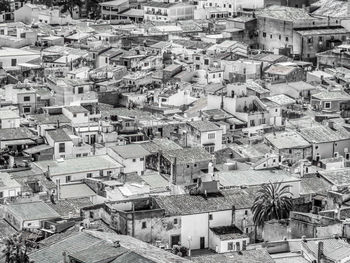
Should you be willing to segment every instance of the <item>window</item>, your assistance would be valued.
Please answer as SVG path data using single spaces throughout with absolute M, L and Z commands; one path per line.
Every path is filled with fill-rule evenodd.
M 92 177 L 92 173 L 87 173 L 87 178 L 91 178 Z
M 194 164 L 194 167 L 197 167 L 197 164 Z
M 84 92 L 84 88 L 82 87 L 78 87 L 78 94 L 82 94 Z
M 88 153 L 84 153 L 83 156 L 83 157 L 87 157 L 88 155 Z
M 59 153 L 64 153 L 65 151 L 65 143 L 59 143 Z
M 205 65 L 209 65 L 209 59 L 205 59 L 204 62 Z
M 70 182 L 71 180 L 71 176 L 66 176 L 66 182 Z
M 289 40 L 288 36 L 287 38 L 286 36 L 285 41 L 288 42 Z
M 245 215 L 248 215 L 248 210 L 245 210 Z
M 100 170 L 99 173 L 100 176 L 102 177 L 104 174 L 103 170 Z
M 325 102 L 324 105 L 325 110 L 326 109 L 330 109 L 331 107 L 331 102 Z
M 266 35 L 266 32 L 263 32 L 263 36 L 265 39 Z
M 208 139 L 215 139 L 215 133 L 208 133 Z
M 111 176 L 112 175 L 112 171 L 107 171 L 107 176 Z
M 318 149 L 318 146 L 315 146 L 315 149 Z
M 279 35 L 279 40 L 281 40 L 281 35 Z
M 143 222 L 142 223 L 142 229 L 148 228 L 147 227 L 147 225 L 145 221 Z
M 307 40 L 307 42 L 308 44 L 312 44 L 313 42 L 313 37 L 309 37 Z
M 200 60 L 200 57 L 195 57 L 195 60 Z
M 126 127 L 130 127 L 130 123 L 128 122 L 126 122 L 125 125 Z
M 23 112 L 26 113 L 30 113 L 31 111 L 31 107 L 23 107 Z
M 11 59 L 11 66 L 14 66 L 12 67 L 16 66 L 17 63 L 17 59 Z
M 209 220 L 213 220 L 213 215 L 211 214 L 209 214 Z
M 136 162 L 136 159 L 132 159 L 133 162 Z
M 3 192 L 0 192 L 0 198 L 3 198 L 4 196 Z
M 89 212 L 89 216 L 92 220 L 94 217 L 94 212 L 92 211 Z
M 23 101 L 27 102 L 30 101 L 30 96 L 24 96 L 23 99 Z
M 77 116 L 76 112 L 75 114 L 74 112 L 73 117 L 76 118 Z
M 76 154 L 77 159 L 78 158 L 81 157 L 81 154 Z
M 178 224 L 178 219 L 176 218 L 175 217 L 174 222 L 175 225 Z
M 140 161 L 144 161 L 144 158 L 140 158 Z
M 270 39 L 272 39 L 272 33 L 270 36 Z
M 191 166 L 188 165 L 185 167 L 189 168 Z
M 289 154 L 292 154 L 292 149 L 289 149 Z
M 227 245 L 227 250 L 233 250 L 233 242 L 228 242 Z
M 89 115 L 86 113 L 84 113 L 84 116 L 87 117 Z

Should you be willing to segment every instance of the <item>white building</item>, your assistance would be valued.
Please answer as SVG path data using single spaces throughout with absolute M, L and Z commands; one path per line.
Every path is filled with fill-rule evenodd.
M 62 160 L 57 160 L 43 161 L 32 163 L 35 165 L 48 175 L 52 180 L 54 182 L 61 184 L 66 184 L 72 182 L 79 182 L 86 178 L 90 178 L 110 176 L 112 177 L 117 176 L 120 172 L 123 166 L 119 163 L 107 155 L 101 155 L 97 156 L 92 156 L 72 159 Z
M 140 145 L 138 144 L 128 144 L 126 145 L 116 146 L 109 148 L 107 148 L 107 153 L 114 159 L 120 163 L 124 165 L 123 172 L 126 173 L 131 173 L 135 172 L 140 175 L 144 174 L 145 168 L 145 164 L 146 156 L 150 155 L 150 152 L 149 152 Z

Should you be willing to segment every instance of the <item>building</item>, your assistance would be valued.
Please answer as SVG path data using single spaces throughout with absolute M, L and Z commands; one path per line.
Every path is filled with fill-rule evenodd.
M 199 147 L 199 146 L 203 147 L 210 153 L 217 151 L 222 149 L 222 144 L 223 132 L 222 128 L 213 123 L 209 121 L 196 121 L 192 122 L 187 123 L 188 128 L 185 135 L 186 137 L 186 146 Z
M 169 21 L 184 20 L 188 20 L 193 19 L 195 6 L 187 3 L 165 3 L 156 1 L 158 2 L 150 2 L 143 4 L 144 14 L 144 21 Z
M 147 167 L 145 166 L 146 158 L 150 153 L 139 144 L 128 144 L 126 145 L 114 146 L 107 149 L 108 154 L 113 158 L 124 166 L 123 171 L 126 174 L 135 172 L 140 175 L 142 175 Z
M 312 149 L 311 144 L 307 141 L 299 134 L 293 131 L 288 131 L 284 132 L 271 134 L 267 134 L 265 137 L 267 144 L 272 146 L 274 150 L 276 150 L 280 157 L 280 161 L 286 161 L 291 164 L 293 164 L 299 160 L 304 159 L 311 158 L 312 154 Z
M 65 184 L 82 181 L 82 180 L 87 178 L 102 177 L 116 177 L 120 173 L 123 166 L 107 155 L 100 155 L 96 156 L 92 156 L 72 159 L 43 161 L 32 163 L 36 166 L 50 178 L 54 182 L 58 184 Z
M 61 216 L 47 204 L 41 201 L 33 202 L 11 204 L 6 206 L 4 213 L 4 217 L 8 223 L 16 229 L 16 230 L 20 231 L 24 229 L 41 229 L 42 225 L 45 220 L 57 219 Z
M 120 13 L 130 8 L 129 0 L 112 0 L 114 1 L 110 1 L 99 3 L 99 4 L 101 7 L 101 15 L 102 19 L 109 20 L 114 20 L 118 19 Z

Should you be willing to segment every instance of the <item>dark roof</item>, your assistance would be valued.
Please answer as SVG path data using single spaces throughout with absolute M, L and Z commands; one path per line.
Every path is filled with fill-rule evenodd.
M 81 251 L 74 252 L 69 254 L 70 257 L 72 257 L 80 262 L 88 263 L 107 262 L 111 262 L 111 260 L 115 259 L 129 251 L 125 248 L 120 246 L 118 247 L 113 246 L 110 242 L 104 241 L 102 241 L 96 245 L 87 248 Z
M 197 147 L 195 148 L 188 148 L 173 150 L 171 150 L 163 152 L 163 156 L 171 162 L 174 162 L 175 157 L 176 159 L 176 163 L 178 164 L 182 164 L 193 163 L 203 161 L 209 161 L 215 158 L 202 147 Z
M 244 238 L 248 238 L 249 237 L 245 234 L 239 229 L 234 225 L 230 225 L 232 226 L 224 226 L 214 227 L 210 228 L 213 233 L 218 236 L 219 236 L 220 240 L 228 240 Z
M 166 138 L 156 138 L 151 141 L 147 142 L 141 144 L 143 148 L 144 148 L 151 153 L 157 153 L 161 151 L 175 150 L 182 149 L 182 147 L 174 142 Z
M 58 122 L 61 123 L 70 123 L 70 121 L 65 115 L 61 114 L 56 115 L 40 114 L 35 114 L 37 115 L 33 115 L 30 117 L 39 123 L 42 124 L 54 124 Z
M 102 243 L 100 239 L 88 234 L 82 232 L 78 232 L 80 233 L 75 233 L 67 238 L 59 242 L 55 243 L 48 247 L 45 247 L 39 250 L 34 252 L 29 255 L 30 260 L 32 260 L 36 263 L 59 263 L 63 261 L 62 252 L 73 253 L 85 249 L 97 244 Z
M 72 141 L 72 140 L 63 129 L 55 129 L 57 130 L 53 130 L 47 131 L 47 134 L 56 142 Z
M 72 113 L 83 113 L 88 112 L 88 110 L 81 106 L 69 106 L 65 107 L 65 108 Z
M 59 200 L 55 201 L 55 204 L 51 203 L 47 204 L 53 209 L 62 217 L 67 218 L 70 216 L 79 217 L 80 215 L 80 209 L 89 206 L 93 205 L 93 203 L 89 200 L 91 199 L 87 197 L 85 198 L 69 199 L 63 200 Z
M 165 210 L 166 214 L 171 215 L 189 215 L 193 214 L 206 213 L 218 211 L 229 210 L 233 208 L 238 209 L 250 209 L 254 201 L 257 192 L 257 188 L 251 187 L 252 188 L 241 189 L 225 190 L 216 195 L 210 196 L 206 198 L 200 195 L 190 195 L 186 194 L 166 196 L 162 196 L 154 197 L 159 206 Z
M 147 2 L 149 3 L 145 3 L 144 6 L 151 7 L 166 8 L 168 8 L 175 5 L 175 3 L 171 3 L 157 2 Z
M 213 131 L 222 129 L 215 124 L 209 121 L 205 121 L 199 120 L 201 121 L 188 122 L 188 126 L 189 125 L 194 128 L 202 132 Z

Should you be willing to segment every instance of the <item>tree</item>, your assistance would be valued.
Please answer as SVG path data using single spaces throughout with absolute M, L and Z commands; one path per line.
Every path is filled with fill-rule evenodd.
M 275 184 L 271 183 L 265 184 L 258 190 L 258 195 L 256 198 L 252 207 L 253 217 L 255 224 L 259 226 L 263 226 L 264 222 L 270 220 L 275 219 L 279 220 L 289 217 L 289 213 L 292 209 L 293 206 L 292 201 L 292 194 L 289 189 L 292 186 L 288 185 L 282 185 L 281 183 Z
M 81 8 L 83 4 L 82 0 L 64 0 L 62 3 L 62 13 L 69 12 L 69 13 L 73 18 L 73 12 L 75 7 L 79 7 L 79 9 Z
M 87 0 L 86 5 L 87 14 L 88 18 L 92 19 L 96 19 L 100 17 L 100 4 L 99 6 L 100 1 L 98 0 Z
M 10 12 L 10 2 L 6 0 L 0 0 L 0 14 L 2 11 L 6 12 Z
M 12 236 L 5 239 L 4 244 L 5 242 L 5 250 L 4 248 L 3 253 L 5 256 L 5 262 L 8 263 L 31 263 L 27 254 L 28 250 L 30 246 L 27 241 L 23 239 L 21 234 L 16 234 Z

